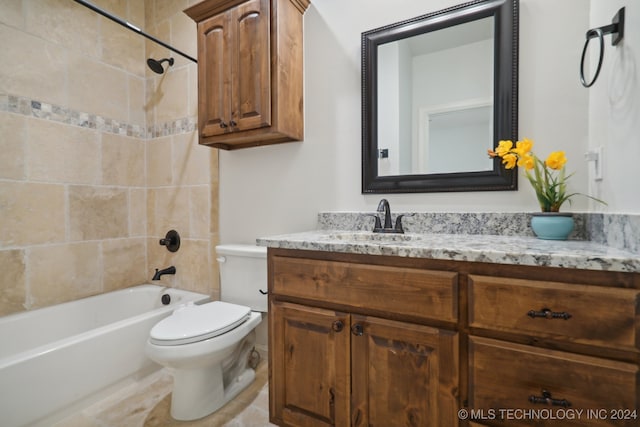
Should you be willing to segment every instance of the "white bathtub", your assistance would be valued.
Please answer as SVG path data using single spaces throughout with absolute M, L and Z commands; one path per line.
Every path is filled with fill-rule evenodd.
M 146 357 L 144 348 L 150 330 L 158 321 L 167 316 L 179 305 L 191 302 L 202 303 L 210 298 L 206 295 L 152 285 L 142 285 L 31 311 L 7 316 L 0 318 L 0 425 L 7 427 L 30 425 L 48 425 L 114 390 L 118 387 L 161 368 Z M 163 305 L 161 298 L 164 293 L 171 296 L 171 305 Z

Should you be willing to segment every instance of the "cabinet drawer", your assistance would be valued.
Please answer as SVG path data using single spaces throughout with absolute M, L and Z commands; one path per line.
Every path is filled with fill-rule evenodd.
M 471 327 L 522 334 L 603 347 L 637 351 L 639 347 L 639 290 L 549 282 L 469 275 L 469 323 Z M 545 309 L 549 310 L 545 318 Z
M 458 322 L 458 274 L 454 272 L 423 270 L 407 268 L 294 258 L 274 256 L 271 261 L 272 292 L 280 295 L 310 299 L 365 309 L 397 313 L 420 318 L 452 322 Z
M 632 364 L 544 349 L 478 337 L 469 337 L 469 408 L 485 416 L 484 420 L 477 420 L 491 425 L 506 425 L 502 420 L 488 420 L 492 408 L 497 419 L 502 414 L 508 426 L 559 426 L 638 426 L 638 419 L 633 417 L 633 410 L 638 417 L 638 386 L 639 380 L 638 367 Z M 542 398 L 545 391 L 550 393 L 549 399 L 556 400 L 555 405 L 549 401 L 545 403 L 533 403 L 532 397 Z M 544 419 L 553 416 L 563 416 L 569 408 L 575 419 Z M 613 420 L 615 415 L 629 419 Z M 522 410 L 507 413 L 506 409 Z M 567 406 L 558 405 L 564 401 Z

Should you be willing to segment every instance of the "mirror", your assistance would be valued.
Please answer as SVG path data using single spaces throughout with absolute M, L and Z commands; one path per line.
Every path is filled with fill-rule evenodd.
M 362 33 L 362 193 L 379 193 L 506 190 L 517 190 L 517 170 L 505 170 L 498 159 L 488 159 L 487 149 L 495 147 L 500 139 L 517 140 L 517 115 L 518 0 L 478 0 Z

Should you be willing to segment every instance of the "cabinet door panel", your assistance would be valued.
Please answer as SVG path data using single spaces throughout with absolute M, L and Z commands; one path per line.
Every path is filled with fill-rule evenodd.
M 349 398 L 349 348 L 350 338 L 347 314 L 293 304 L 274 302 L 270 308 L 271 319 L 270 332 L 270 355 L 272 378 L 270 382 L 271 404 L 271 414 L 289 426 L 336 426 L 348 424 Z
M 198 80 L 199 90 L 199 119 L 200 135 L 207 136 L 220 135 L 231 130 L 228 126 L 230 105 L 231 75 L 231 66 L 229 55 L 229 46 L 230 38 L 228 14 L 221 14 L 208 19 L 199 24 L 198 36 L 200 39 L 198 44 L 199 48 Z
M 362 335 L 352 336 L 352 405 L 351 426 L 436 426 L 449 427 L 458 425 L 457 410 L 458 375 L 458 339 L 456 333 L 424 326 L 375 318 L 352 315 L 352 331 L 357 332 L 358 325 L 362 327 Z
M 270 41 L 270 25 L 268 0 L 251 0 L 235 8 L 233 18 L 233 28 L 234 44 L 237 50 L 232 67 L 232 118 L 236 123 L 236 130 L 247 130 L 271 125 L 271 106 Z
M 638 426 L 638 419 L 612 420 L 614 410 L 633 410 L 638 417 L 638 387 L 640 378 L 637 365 L 518 344 L 478 337 L 469 337 L 469 407 L 486 415 L 493 408 L 496 419 L 501 413 L 505 421 L 483 421 L 490 425 L 535 426 Z M 544 414 L 566 409 L 575 410 L 576 418 L 563 420 L 543 419 Z M 539 416 L 532 412 L 525 416 L 507 412 L 508 409 L 548 411 Z M 544 398 L 546 390 L 548 399 L 530 401 L 531 397 Z M 588 414 L 588 410 L 605 412 L 599 412 Z

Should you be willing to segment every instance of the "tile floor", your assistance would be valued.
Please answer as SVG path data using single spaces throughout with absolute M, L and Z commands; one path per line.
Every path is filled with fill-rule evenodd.
M 164 369 L 157 372 L 68 418 L 55 424 L 55 427 L 214 427 L 276 427 L 268 421 L 268 375 L 266 358 L 262 358 L 256 370 L 256 380 L 235 399 L 213 414 L 199 420 L 186 422 L 173 420 L 170 415 L 170 407 L 172 376 Z

